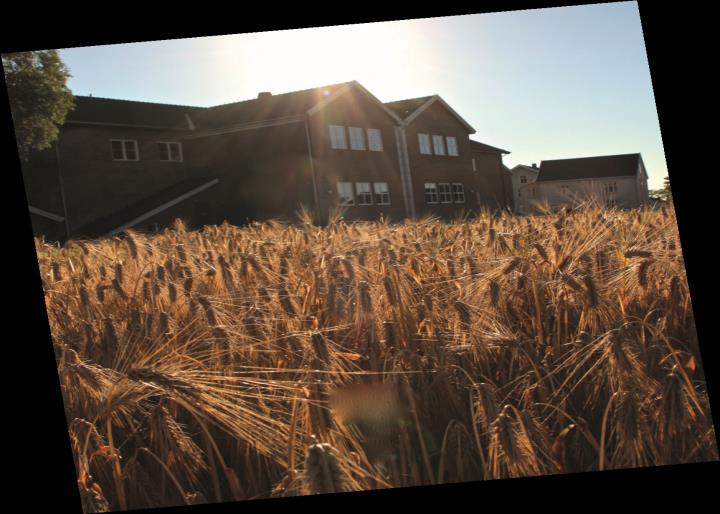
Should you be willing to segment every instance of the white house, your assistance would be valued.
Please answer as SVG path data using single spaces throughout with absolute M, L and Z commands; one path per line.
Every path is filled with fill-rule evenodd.
M 536 182 L 524 185 L 519 188 L 520 212 L 529 212 L 539 204 L 546 205 L 553 209 L 575 205 L 590 198 L 596 198 L 608 208 L 619 208 L 624 209 L 635 208 L 648 203 L 647 173 L 640 153 L 542 161 Z

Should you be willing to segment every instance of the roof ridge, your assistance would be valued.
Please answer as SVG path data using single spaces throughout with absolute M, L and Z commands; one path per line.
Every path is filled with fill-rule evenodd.
M 76 98 L 79 98 L 96 100 L 105 100 L 119 102 L 137 103 L 151 105 L 157 105 L 173 107 L 181 107 L 199 109 L 207 109 L 207 107 L 196 106 L 179 104 L 172 104 L 156 102 L 151 102 L 139 100 L 122 99 L 116 98 L 100 97 L 88 95 L 72 95 Z
M 409 101 L 418 100 L 427 100 L 434 97 L 440 95 L 434 94 L 433 95 L 429 95 L 420 97 L 403 99 L 386 102 L 383 102 L 385 105 L 393 103 L 405 102 Z
M 334 87 L 339 87 L 347 85 L 352 83 L 356 81 L 349 81 L 345 82 L 330 84 L 299 90 L 282 93 L 278 94 L 272 94 L 271 97 L 274 98 L 294 94 L 303 93 L 320 89 Z M 231 102 L 216 105 L 208 107 L 208 109 L 214 109 L 219 107 L 223 107 L 231 105 L 235 105 L 240 104 L 257 101 L 259 98 L 250 98 L 250 99 Z
M 541 163 L 544 162 L 571 161 L 569 160 L 583 160 L 597 158 L 623 157 L 628 156 L 639 156 L 642 154 L 639 152 L 635 152 L 633 153 L 618 154 L 604 155 L 600 155 L 583 157 L 567 158 L 557 159 L 541 160 Z

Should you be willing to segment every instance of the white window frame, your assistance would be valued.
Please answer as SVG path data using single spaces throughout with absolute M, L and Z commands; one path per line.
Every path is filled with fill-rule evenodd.
M 432 155 L 432 152 L 430 140 L 430 136 L 427 134 L 419 133 L 418 135 L 419 147 L 420 153 L 426 155 Z
M 452 156 L 459 156 L 459 154 L 457 142 L 457 138 L 452 136 L 446 136 L 447 155 Z
M 375 151 L 380 152 L 384 151 L 382 139 L 382 133 L 380 129 L 367 128 L 367 132 L 368 148 L 371 151 Z
M 329 132 L 331 148 L 344 150 L 348 149 L 346 132 L 345 130 L 345 126 L 329 125 Z
M 111 139 L 111 155 L 113 161 L 122 162 L 127 162 L 125 161 L 134 162 L 139 161 L 139 150 L 137 140 Z M 119 142 L 122 144 L 123 158 L 119 159 L 115 157 L 113 146 L 113 142 Z M 135 159 L 127 159 L 127 148 L 126 143 L 132 143 L 134 149 L 135 155 Z
M 445 141 L 443 135 L 432 135 L 432 143 L 433 151 L 434 155 L 438 155 L 442 156 L 446 155 L 445 145 Z
M 465 198 L 464 187 L 463 183 L 452 183 L 452 197 L 454 203 L 465 203 Z
M 426 204 L 438 204 L 438 192 L 437 183 L 424 183 L 425 198 Z M 427 196 L 430 195 L 430 198 Z
M 374 182 L 373 184 L 374 200 L 376 205 L 389 205 L 391 204 L 389 192 L 389 186 L 387 182 Z
M 343 182 L 339 181 L 337 184 L 337 188 L 338 194 L 340 198 L 340 206 L 351 206 L 355 205 L 355 199 L 353 186 L 352 182 Z M 350 196 L 346 196 L 348 192 Z
M 365 151 L 366 150 L 364 130 L 363 128 L 355 127 L 348 127 L 348 130 L 350 142 L 350 149 L 358 151 Z
M 160 145 L 166 145 L 167 151 L 168 159 L 159 159 L 163 162 L 182 162 L 184 161 L 182 149 L 182 144 L 179 142 L 161 141 L 157 141 L 158 149 Z M 170 150 L 171 145 L 177 145 L 179 159 L 172 159 L 172 153 Z
M 450 183 L 438 183 L 437 186 L 439 201 L 442 204 L 446 204 L 453 203 L 452 187 Z
M 372 187 L 370 182 L 355 182 L 356 191 L 357 205 L 360 206 L 368 206 L 373 205 L 373 198 Z M 368 202 L 364 200 L 370 200 Z

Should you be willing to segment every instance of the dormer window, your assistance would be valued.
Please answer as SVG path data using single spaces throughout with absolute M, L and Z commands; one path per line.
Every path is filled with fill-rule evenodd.
M 112 159 L 115 161 L 139 161 L 139 156 L 138 149 L 136 140 L 111 140 Z
M 183 160 L 181 144 L 177 142 L 158 142 L 158 149 L 161 162 L 162 161 L 178 162 L 182 162 Z

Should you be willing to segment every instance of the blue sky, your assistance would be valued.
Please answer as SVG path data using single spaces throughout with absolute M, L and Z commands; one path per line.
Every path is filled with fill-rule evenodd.
M 472 138 L 511 151 L 503 160 L 508 165 L 539 163 L 544 159 L 641 152 L 648 171 L 651 188 L 660 188 L 667 171 L 637 3 L 623 2 L 594 5 L 552 8 L 352 25 L 64 49 L 59 52 L 73 75 L 68 84 L 75 94 L 189 105 L 207 106 L 253 98 L 262 90 L 277 94 L 356 79 L 382 101 L 439 94 L 478 131 Z

